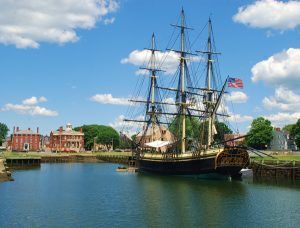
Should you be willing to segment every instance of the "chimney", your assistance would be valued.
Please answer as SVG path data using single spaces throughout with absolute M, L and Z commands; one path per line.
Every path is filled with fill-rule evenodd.
M 37 134 L 39 134 L 39 127 L 37 127 Z
M 17 133 L 19 131 L 19 127 L 17 127 L 16 129 Z
M 84 132 L 83 131 L 81 127 L 80 129 L 80 133 Z
M 13 128 L 13 133 L 15 133 L 15 125 Z
M 62 132 L 63 131 L 63 127 L 62 126 L 59 128 L 59 132 Z
M 29 131 L 32 129 L 28 128 L 28 132 Z

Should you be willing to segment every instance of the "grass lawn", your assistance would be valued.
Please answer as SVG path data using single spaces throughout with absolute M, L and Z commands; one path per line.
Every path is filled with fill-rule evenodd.
M 251 159 L 258 160 L 272 160 L 287 161 L 300 161 L 300 155 L 271 155 L 276 158 L 273 158 L 265 156 L 261 158 L 262 157 L 256 157 Z

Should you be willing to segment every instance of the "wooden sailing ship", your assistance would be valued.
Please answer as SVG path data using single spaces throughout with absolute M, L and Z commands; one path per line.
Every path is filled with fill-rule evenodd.
M 216 134 L 215 123 L 219 116 L 228 118 L 228 114 L 218 113 L 219 108 L 224 95 L 227 83 L 227 79 L 222 84 L 221 88 L 217 88 L 214 82 L 214 71 L 213 66 L 214 56 L 219 54 L 213 50 L 213 39 L 211 18 L 208 22 L 208 35 L 205 51 L 198 51 L 197 54 L 190 52 L 186 49 L 186 30 L 191 29 L 186 26 L 184 12 L 182 9 L 180 17 L 180 24 L 171 25 L 180 30 L 180 50 L 168 49 L 169 52 L 177 53 L 179 58 L 177 88 L 164 87 L 158 84 L 157 74 L 162 71 L 157 62 L 156 54 L 159 50 L 155 47 L 155 37 L 153 33 L 152 37 L 151 48 L 147 49 L 151 55 L 150 60 L 147 66 L 142 68 L 150 73 L 150 82 L 148 86 L 147 99 L 143 100 L 139 99 L 132 99 L 131 102 L 144 105 L 146 110 L 144 120 L 126 119 L 124 121 L 144 124 L 143 129 L 138 135 L 136 139 L 136 147 L 134 155 L 136 159 L 139 171 L 149 172 L 161 174 L 180 175 L 195 175 L 216 173 L 228 176 L 239 176 L 242 168 L 246 167 L 249 162 L 249 156 L 246 148 L 234 146 L 226 146 L 226 142 L 215 141 L 214 137 Z M 195 87 L 197 84 L 192 82 L 188 68 L 190 59 L 199 54 L 206 56 L 200 60 L 205 62 L 205 84 L 204 88 Z M 168 102 L 166 100 L 161 100 L 160 91 L 167 91 L 174 94 L 175 102 Z M 191 123 L 189 127 L 196 131 L 193 139 L 189 139 L 187 132 L 187 122 Z M 202 124 L 193 125 L 193 121 L 197 121 Z M 164 107 L 174 106 L 176 110 L 172 109 Z M 164 138 L 166 134 L 170 136 Z

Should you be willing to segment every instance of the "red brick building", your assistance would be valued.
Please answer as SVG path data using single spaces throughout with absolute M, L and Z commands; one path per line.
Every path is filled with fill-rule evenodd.
M 65 131 L 61 126 L 58 131 L 54 131 L 50 133 L 50 145 L 51 151 L 60 152 L 79 152 L 84 151 L 84 134 L 81 128 L 79 132 L 74 130 L 73 129 L 71 124 L 67 124 Z
M 39 133 L 39 129 L 38 127 L 36 132 L 32 131 L 29 127 L 27 130 L 20 130 L 19 127 L 14 128 L 14 130 L 12 135 L 11 136 L 11 150 L 14 151 L 24 152 L 31 151 L 40 151 L 41 147 L 40 146 L 41 136 Z

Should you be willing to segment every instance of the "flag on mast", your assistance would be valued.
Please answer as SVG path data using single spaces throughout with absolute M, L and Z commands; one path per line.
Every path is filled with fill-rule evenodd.
M 228 81 L 228 87 L 239 88 L 243 88 L 243 81 L 241 79 L 237 78 L 229 78 Z

